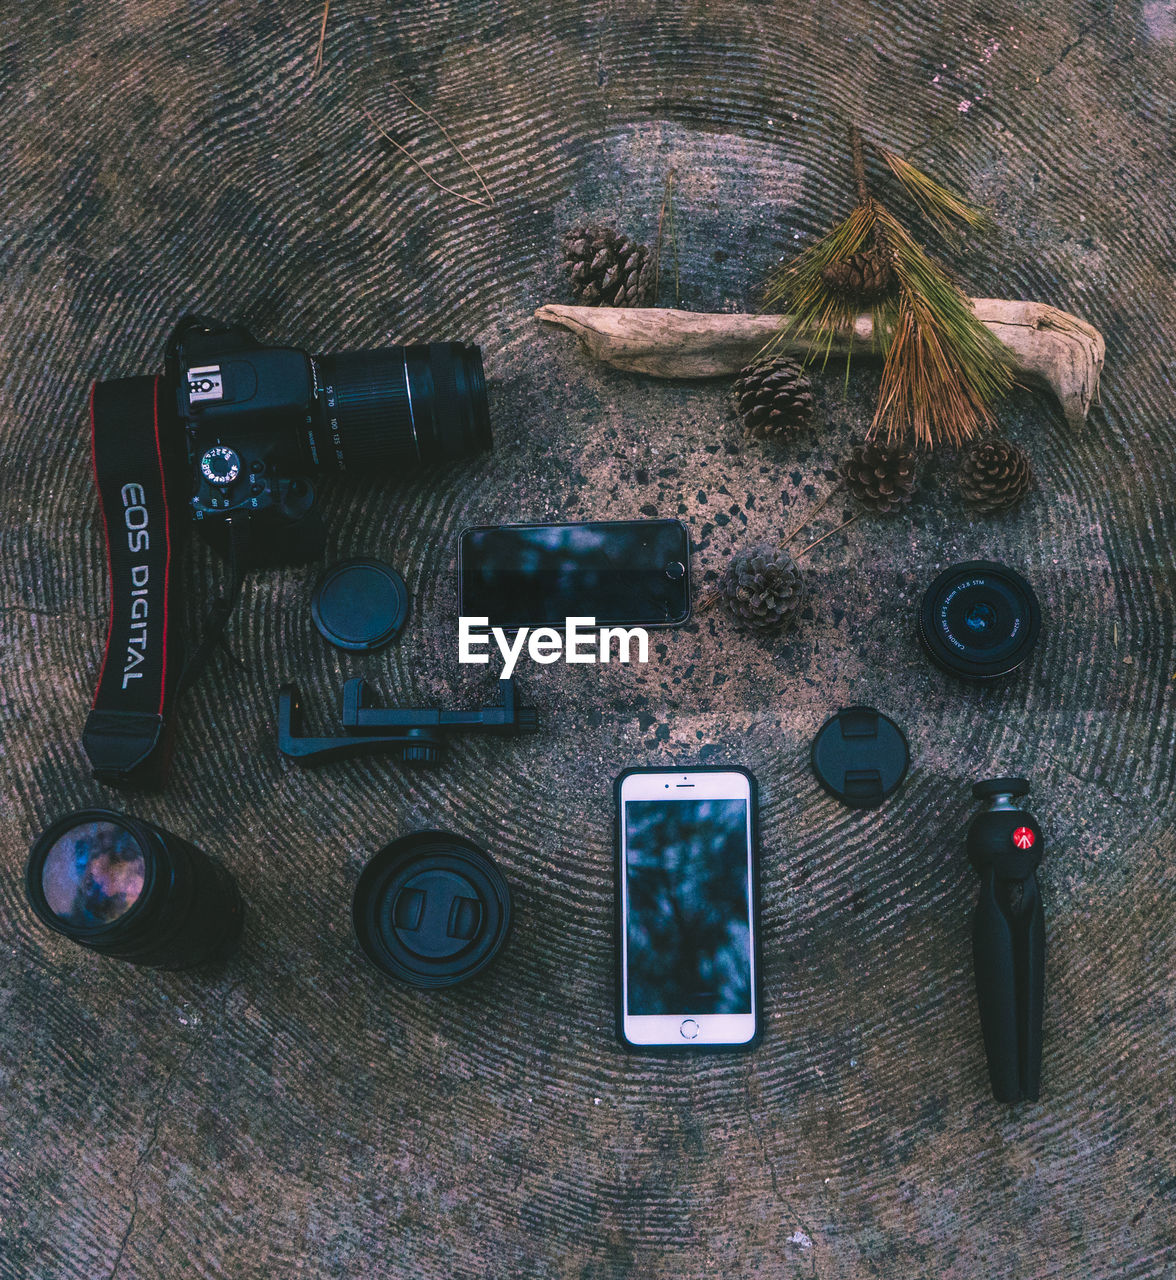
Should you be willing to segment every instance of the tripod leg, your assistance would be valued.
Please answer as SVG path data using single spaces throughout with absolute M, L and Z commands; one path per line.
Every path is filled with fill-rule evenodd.
M 974 923 L 973 950 L 979 1013 L 993 1093 L 998 1101 L 1018 1102 L 1022 1097 L 1020 1064 L 1016 967 L 1013 934 L 1005 911 L 997 897 L 997 885 L 994 871 L 987 867 L 983 872 Z
M 1021 1056 L 1020 1071 L 1023 1097 L 1034 1102 L 1039 1098 L 1044 996 L 1045 940 L 1042 903 L 1035 876 L 1031 876 L 1024 881 L 1021 908 L 1023 919 L 1019 930 L 1021 947 L 1018 958 Z

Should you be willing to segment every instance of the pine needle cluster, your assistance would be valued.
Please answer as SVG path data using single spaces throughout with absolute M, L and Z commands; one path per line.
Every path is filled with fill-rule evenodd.
M 865 310 L 871 317 L 873 338 L 885 354 L 882 383 L 870 434 L 895 442 L 905 438 L 928 448 L 944 442 L 957 446 L 993 427 L 992 405 L 1011 387 L 1013 379 L 1001 342 L 976 318 L 968 297 L 892 212 L 871 193 L 866 182 L 862 134 L 854 127 L 850 132 L 859 201 L 848 217 L 773 275 L 768 284 L 764 309 L 785 314 L 780 332 L 766 345 L 763 355 L 777 354 L 800 332 L 814 345 L 815 357 L 828 354 L 836 340 L 853 336 L 855 322 Z M 910 163 L 885 149 L 878 149 L 882 159 L 919 210 L 945 239 L 955 239 L 963 229 L 990 230 L 992 219 Z M 893 287 L 867 303 L 831 283 L 854 260 L 867 260 L 893 280 Z

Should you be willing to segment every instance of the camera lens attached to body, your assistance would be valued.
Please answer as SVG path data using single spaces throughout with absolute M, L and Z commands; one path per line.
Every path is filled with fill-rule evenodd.
M 316 450 L 318 465 L 327 470 L 379 470 L 452 461 L 491 449 L 491 431 L 480 350 L 477 346 L 451 342 L 367 351 L 354 351 L 314 357 L 314 366 L 320 382 L 317 420 L 327 437 L 323 447 Z
M 919 635 L 925 649 L 940 668 L 965 680 L 988 680 L 1008 675 L 1022 665 L 1034 647 L 1041 627 L 1041 611 L 1036 595 L 1027 581 L 1018 573 L 1002 564 L 986 561 L 969 561 L 949 567 L 933 581 L 923 597 L 919 613 Z
M 42 923 L 82 946 L 108 956 L 149 967 L 180 969 L 228 957 L 236 948 L 241 937 L 243 912 L 241 900 L 232 877 L 221 865 L 189 843 L 149 823 L 107 810 L 84 810 L 67 815 L 50 826 L 34 844 L 26 867 L 26 896 Z

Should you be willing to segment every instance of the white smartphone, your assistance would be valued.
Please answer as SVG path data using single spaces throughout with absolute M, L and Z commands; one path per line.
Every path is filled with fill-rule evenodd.
M 729 768 L 699 768 L 691 770 L 631 769 L 617 778 L 617 936 L 618 950 L 617 1033 L 624 1047 L 635 1049 L 708 1048 L 749 1048 L 758 1040 L 760 1019 L 755 783 L 749 771 Z

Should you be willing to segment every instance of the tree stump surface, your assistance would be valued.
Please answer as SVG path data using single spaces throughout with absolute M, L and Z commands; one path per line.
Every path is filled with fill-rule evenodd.
M 1138 1277 L 1176 1274 L 1173 990 L 1176 976 L 1175 295 L 1172 287 L 1176 20 L 1171 3 L 766 4 L 747 1 L 332 4 L 321 73 L 311 76 L 322 9 L 260 1 L 32 4 L 8 3 L 0 78 L 4 302 L 0 315 L 0 610 L 3 616 L 0 1039 L 0 1278 L 357 1277 Z M 742 636 L 715 610 L 656 638 L 647 667 L 524 667 L 519 680 L 543 719 L 539 736 L 504 742 L 458 739 L 435 772 L 411 772 L 378 757 L 304 771 L 275 751 L 276 685 L 296 678 L 315 725 L 334 722 L 343 679 L 364 673 L 392 705 L 483 701 L 493 673 L 457 665 L 455 569 L 458 531 L 493 521 L 680 515 L 692 532 L 699 586 L 748 541 L 776 540 L 825 495 L 836 460 L 869 423 L 877 369 L 819 374 L 816 428 L 777 447 L 745 441 L 729 413 L 729 383 L 662 382 L 593 365 L 566 335 L 531 318 L 541 302 L 570 300 L 557 258 L 564 227 L 603 218 L 652 243 L 667 171 L 673 168 L 677 261 L 664 251 L 660 301 L 697 310 L 754 310 L 768 269 L 828 226 L 853 200 L 846 118 L 993 208 L 1002 234 L 947 257 L 973 294 L 1038 299 L 1085 317 L 1108 338 L 1101 407 L 1075 432 L 1043 396 L 1020 390 L 1000 411 L 1001 426 L 1032 454 L 1039 486 L 1010 517 L 975 519 L 956 496 L 951 457 L 937 457 L 908 516 L 860 520 L 805 557 L 814 604 L 795 632 L 767 641 Z M 414 593 L 412 619 L 396 646 L 368 657 L 330 650 L 312 628 L 308 597 L 323 564 L 254 576 L 229 631 L 239 666 L 221 655 L 184 705 L 171 785 L 159 795 L 122 795 L 91 781 L 78 740 L 106 636 L 107 584 L 85 415 L 90 380 L 158 369 L 170 325 L 188 310 L 246 322 L 261 339 L 325 351 L 458 337 L 483 345 L 495 432 L 494 454 L 435 472 L 323 482 L 330 559 L 370 552 L 399 566 Z M 746 764 L 762 783 L 765 1041 L 751 1056 L 625 1057 L 612 1039 L 612 779 L 623 766 L 671 761 Z M 129 810 L 184 835 L 229 865 L 249 907 L 243 951 L 220 970 L 160 975 L 96 957 L 36 926 L 20 886 L 28 844 L 59 813 L 93 803 Z M 1050 843 L 1041 874 L 1049 939 L 1042 1101 L 1009 1108 L 990 1099 L 971 982 L 970 917 L 977 886 L 961 850 L 975 778 L 1025 772 Z M 349 900 L 361 866 L 388 839 L 423 826 L 462 831 L 492 852 L 516 893 L 514 936 L 485 976 L 449 993 L 416 992 L 381 979 L 353 944 Z M 920 592 L 943 565 L 978 556 L 1012 563 L 1034 582 L 1046 614 L 1042 643 L 1020 675 L 991 689 L 962 686 L 929 665 L 912 634 Z M 903 790 L 875 813 L 841 808 L 811 778 L 806 748 L 825 717 L 851 702 L 877 705 L 907 728 L 914 764 Z M 483 173 L 495 203 L 482 209 L 440 191 L 372 128 L 364 108 L 446 186 L 481 195 L 440 131 L 393 90 L 393 80 L 436 115 Z M 191 630 L 224 569 L 193 543 L 182 572 Z M 837 499 L 818 518 L 814 538 L 842 517 Z

